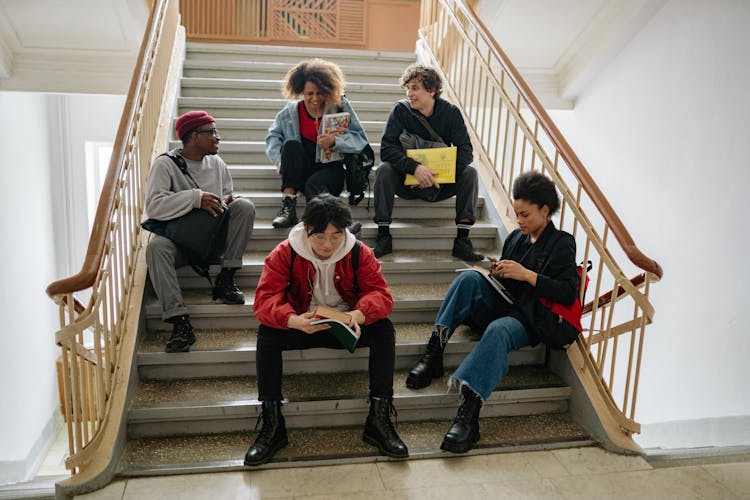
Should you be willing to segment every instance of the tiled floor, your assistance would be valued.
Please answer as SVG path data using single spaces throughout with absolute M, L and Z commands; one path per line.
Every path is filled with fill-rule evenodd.
M 256 498 L 355 499 L 407 499 L 542 498 L 581 499 L 622 498 L 729 499 L 750 498 L 750 462 L 653 469 L 643 458 L 616 455 L 595 447 L 573 449 L 470 456 L 395 462 L 172 476 L 118 480 L 101 490 L 75 498 L 88 500 L 173 499 L 252 499 Z

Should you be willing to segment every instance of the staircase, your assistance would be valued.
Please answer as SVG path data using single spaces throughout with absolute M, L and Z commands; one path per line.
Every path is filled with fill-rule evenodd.
M 378 160 L 380 136 L 392 104 L 404 95 L 397 82 L 402 70 L 415 59 L 412 54 L 207 44 L 188 44 L 176 114 L 201 108 L 215 116 L 222 139 L 220 154 L 231 168 L 236 192 L 253 200 L 257 213 L 254 232 L 237 279 L 246 296 L 246 303 L 236 307 L 212 302 L 207 282 L 185 268 L 178 271 L 198 340 L 189 353 L 166 354 L 163 347 L 169 335 L 153 292 L 148 290 L 144 299 L 145 326 L 141 328 L 137 357 L 138 379 L 127 415 L 127 444 L 118 468 L 119 476 L 218 471 L 242 468 L 243 456 L 255 436 L 254 428 L 260 411 L 255 374 L 255 333 L 258 323 L 252 312 L 253 296 L 266 253 L 286 236 L 286 230 L 272 229 L 271 220 L 280 206 L 279 177 L 264 155 L 264 134 L 285 101 L 280 95 L 280 79 L 293 64 L 308 57 L 322 57 L 339 63 L 348 79 L 347 94 L 365 128 Z M 457 395 L 445 392 L 448 373 L 425 390 L 415 391 L 405 388 L 406 371 L 420 355 L 442 299 L 461 262 L 449 256 L 455 231 L 453 199 L 433 204 L 396 199 L 392 229 L 395 252 L 380 261 L 396 302 L 391 318 L 396 326 L 396 371 L 394 385 L 399 433 L 409 448 L 412 459 L 447 455 L 438 448 L 458 406 Z M 284 410 L 291 443 L 264 467 L 286 467 L 346 461 L 387 460 L 360 439 L 367 411 L 367 351 L 316 349 L 286 352 L 284 358 Z M 511 370 L 481 411 L 481 439 L 473 453 L 588 445 L 593 440 L 568 412 L 572 389 L 544 366 L 544 348 L 539 346 L 511 353 Z M 498 229 L 487 219 L 490 208 L 481 197 L 478 204 L 478 222 L 470 234 L 476 247 L 487 254 L 499 254 Z M 455 367 L 472 348 L 477 336 L 464 326 L 452 338 L 445 355 L 446 368 Z M 365 199 L 353 211 L 353 217 L 363 223 L 361 238 L 372 245 L 377 230 Z M 169 148 L 179 145 L 173 137 Z

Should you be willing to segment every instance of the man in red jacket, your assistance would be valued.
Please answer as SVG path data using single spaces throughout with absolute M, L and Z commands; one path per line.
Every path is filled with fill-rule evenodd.
M 267 256 L 256 292 L 253 310 L 259 321 L 256 361 L 259 399 L 262 403 L 262 428 L 245 457 L 245 465 L 254 466 L 268 462 L 275 452 L 288 444 L 284 418 L 281 413 L 282 389 L 282 351 L 318 347 L 344 348 L 324 324 L 311 324 L 316 318 L 312 311 L 319 305 L 348 313 L 348 324 L 359 336 L 357 347 L 369 347 L 370 410 L 366 422 L 363 437 L 364 441 L 377 447 L 381 454 L 395 458 L 408 458 L 408 450 L 397 434 L 389 416 L 393 408 L 393 376 L 395 361 L 395 334 L 393 325 L 387 317 L 393 307 L 393 300 L 380 266 L 371 249 L 359 243 L 347 229 L 351 222 L 351 212 L 342 199 L 328 194 L 322 194 L 308 201 L 302 221 L 291 229 L 288 239 L 282 242 Z

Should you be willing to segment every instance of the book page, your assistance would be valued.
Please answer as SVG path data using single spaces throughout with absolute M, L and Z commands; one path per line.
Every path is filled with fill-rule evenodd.
M 337 135 L 347 133 L 351 120 L 351 114 L 348 112 L 340 112 L 342 113 L 328 114 L 324 115 L 322 119 L 322 133 Z M 323 151 L 321 153 L 321 163 L 325 163 L 342 160 L 344 155 L 340 152 L 331 150 L 327 152 Z
M 454 145 L 450 147 L 423 149 L 406 149 L 406 156 L 412 158 L 422 165 L 434 171 L 438 172 L 435 177 L 438 183 L 445 184 L 455 183 L 456 165 L 457 149 Z M 407 174 L 405 180 L 404 185 L 418 185 L 419 183 L 413 175 Z

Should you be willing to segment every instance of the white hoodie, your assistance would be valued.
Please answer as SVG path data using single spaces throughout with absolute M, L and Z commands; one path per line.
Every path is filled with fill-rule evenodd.
M 315 281 L 312 285 L 313 295 L 310 306 L 310 312 L 318 305 L 324 305 L 342 311 L 349 311 L 350 307 L 341 297 L 334 286 L 335 270 L 335 264 L 347 255 L 354 246 L 356 238 L 348 229 L 344 229 L 345 239 L 329 258 L 324 260 L 317 257 L 313 251 L 308 237 L 304 227 L 304 223 L 300 222 L 290 230 L 288 238 L 291 246 L 298 255 L 310 261 L 316 269 Z

